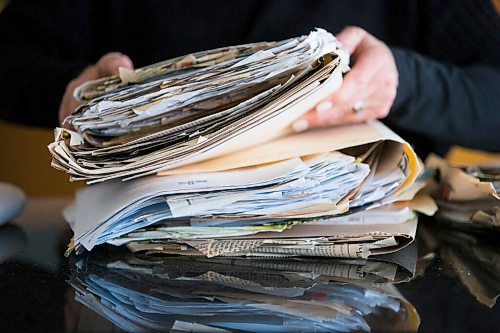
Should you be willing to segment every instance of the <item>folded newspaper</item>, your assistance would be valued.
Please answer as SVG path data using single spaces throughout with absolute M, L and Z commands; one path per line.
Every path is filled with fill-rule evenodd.
M 306 36 L 277 42 L 250 44 L 196 53 L 132 71 L 122 70 L 119 76 L 89 82 L 76 89 L 74 96 L 89 100 L 65 120 L 76 130 L 57 129 L 54 142 L 48 147 L 53 157 L 52 166 L 67 172 L 73 180 L 84 180 L 91 183 L 118 178 L 130 178 L 155 173 L 159 170 L 178 167 L 232 152 L 279 137 L 291 130 L 289 125 L 341 85 L 343 71 L 348 69 L 348 56 L 338 49 L 336 38 L 326 31 L 319 29 Z
M 76 130 L 57 129 L 55 142 L 49 145 L 54 167 L 68 172 L 73 180 L 85 180 L 91 185 L 78 192 L 74 204 L 64 212 L 75 234 L 70 249 L 79 253 L 100 244 L 127 245 L 131 250 L 152 253 L 217 256 L 317 256 L 365 258 L 370 255 L 400 249 L 415 237 L 416 215 L 407 207 L 392 209 L 373 209 L 400 200 L 414 181 L 419 171 L 419 164 L 414 152 L 406 142 L 378 121 L 333 128 L 318 129 L 298 134 L 291 132 L 290 124 L 340 86 L 348 57 L 339 50 L 335 36 L 319 28 L 306 36 L 278 42 L 250 44 L 196 53 L 132 71 L 121 70 L 120 75 L 86 83 L 76 89 L 75 96 L 87 101 L 65 120 Z M 358 211 L 359 215 L 337 216 Z

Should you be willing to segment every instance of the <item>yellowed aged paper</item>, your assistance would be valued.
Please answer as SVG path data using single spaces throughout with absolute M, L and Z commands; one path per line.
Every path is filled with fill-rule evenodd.
M 378 121 L 369 121 L 365 123 L 345 126 L 316 129 L 301 133 L 288 135 L 270 142 L 204 161 L 172 169 L 159 171 L 158 175 L 162 176 L 178 174 L 212 172 L 260 165 L 297 157 L 324 153 L 381 141 L 392 141 L 402 144 L 404 153 L 408 156 L 408 178 L 400 190 L 412 183 L 420 171 L 420 167 L 416 155 L 410 146 L 401 138 Z M 389 161 L 395 162 L 394 155 Z
M 321 128 L 295 134 L 291 134 L 267 143 L 249 148 L 240 150 L 234 153 L 222 156 L 202 162 L 168 170 L 163 170 L 158 172 L 159 176 L 186 173 L 195 173 L 220 171 L 275 162 L 291 158 L 323 153 L 380 141 L 388 138 L 381 133 L 375 122 L 368 122 L 366 123 L 337 127 Z M 402 138 L 398 141 L 402 142 Z
M 418 219 L 414 218 L 404 223 L 396 224 L 362 225 L 324 225 L 312 223 L 302 224 L 278 234 L 274 233 L 263 233 L 246 237 L 237 237 L 229 239 L 178 240 L 171 242 L 167 241 L 160 244 L 153 244 L 141 242 L 132 242 L 126 245 L 133 251 L 147 251 L 147 253 L 165 253 L 183 255 L 203 255 L 209 258 L 220 256 L 253 256 L 282 257 L 305 256 L 345 258 L 366 258 L 371 255 L 389 253 L 399 250 L 414 241 Z
M 394 202 L 384 207 L 391 209 L 395 209 L 395 210 L 407 207 L 414 211 L 424 214 L 428 216 L 433 216 L 438 209 L 438 207 L 435 201 L 429 194 L 425 193 L 416 193 L 412 199 L 408 200 L 402 200 Z
M 448 193 L 447 200 L 465 201 L 481 199 L 490 197 L 494 197 L 500 200 L 500 196 L 491 182 L 481 181 L 475 177 L 466 173 L 462 170 L 458 168 L 449 166 L 445 160 L 432 153 L 426 160 L 426 166 L 430 168 L 438 169 L 440 170 L 441 182 L 447 187 Z
M 387 237 L 403 237 L 410 240 L 415 238 L 417 226 L 417 218 L 413 218 L 403 223 L 393 224 L 321 224 L 321 222 L 313 222 L 295 225 L 292 229 L 285 230 L 280 233 L 263 232 L 258 234 L 252 235 L 252 239 L 268 239 L 303 238 L 326 237 L 330 239 L 350 239 L 368 236 Z

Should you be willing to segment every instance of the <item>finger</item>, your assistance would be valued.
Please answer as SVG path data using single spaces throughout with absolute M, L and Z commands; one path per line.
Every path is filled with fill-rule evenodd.
M 80 103 L 73 98 L 72 96 L 70 97 L 69 95 L 65 94 L 61 103 L 59 113 L 59 124 L 65 128 L 70 129 L 71 126 L 65 121 L 68 116 L 78 107 Z
M 392 102 L 392 95 L 382 90 L 377 90 L 370 95 L 359 99 L 352 103 L 345 104 L 341 107 L 337 108 L 340 110 L 333 111 L 337 113 L 335 117 L 325 114 L 323 117 L 332 119 L 324 124 L 328 125 L 335 125 L 355 123 L 371 119 L 379 119 L 384 118 L 388 115 Z
M 353 78 L 351 74 L 349 79 L 346 75 L 343 83 L 339 89 L 317 105 L 316 107 L 303 117 L 305 121 L 297 124 L 295 130 L 303 128 L 318 127 L 343 123 L 343 117 L 350 117 L 349 122 L 356 121 L 360 121 L 366 119 L 357 115 L 351 118 L 353 111 L 353 104 L 357 101 L 364 101 L 369 96 L 373 94 L 372 90 L 377 88 L 375 87 L 359 81 L 364 79 Z M 358 74 L 358 72 L 354 72 L 354 76 Z M 365 79 L 369 82 L 370 77 Z M 364 76 L 363 72 L 360 73 Z
M 388 73 L 380 73 L 381 69 L 378 63 L 376 52 L 369 50 L 362 53 L 352 68 L 344 77 L 341 87 L 331 95 L 331 101 L 335 104 L 351 103 L 373 93 L 373 91 L 377 89 L 377 86 L 373 84 L 380 75 L 384 76 Z
M 59 114 L 59 121 L 62 126 L 66 128 L 70 127 L 68 123 L 64 121 L 81 103 L 73 97 L 73 93 L 74 89 L 83 83 L 90 80 L 95 80 L 105 76 L 114 75 L 118 74 L 119 67 L 123 67 L 133 69 L 133 64 L 130 58 L 127 56 L 117 52 L 111 52 L 113 53 L 108 53 L 101 57 L 96 64 L 88 67 L 76 78 L 70 82 L 66 88 L 65 92 L 60 105 Z
M 367 33 L 364 29 L 357 27 L 351 26 L 349 26 L 345 28 L 335 36 L 342 44 L 342 48 L 351 54 L 355 51 L 357 47 L 361 42 L 367 35 Z
M 79 76 L 71 81 L 67 86 L 60 105 L 59 112 L 59 122 L 62 126 L 66 128 L 71 128 L 65 121 L 65 120 L 81 103 L 73 97 L 73 91 L 80 85 L 85 82 L 89 80 L 94 80 L 99 78 L 99 74 L 95 65 L 92 65 L 83 70 Z
M 331 96 L 333 103 L 342 104 L 349 104 L 351 105 L 357 101 L 363 101 L 372 105 L 387 105 L 391 107 L 396 95 L 398 82 L 397 75 L 397 71 L 391 71 L 389 67 L 376 69 L 377 65 L 362 59 L 345 78 L 341 88 Z M 375 113 L 374 118 L 380 118 L 386 115 L 384 106 L 383 111 Z
M 117 75 L 119 72 L 119 68 L 122 67 L 129 69 L 133 69 L 133 64 L 130 58 L 124 54 L 118 53 L 108 53 L 99 60 L 97 64 L 97 69 L 101 77 L 106 76 Z
M 315 109 L 319 112 L 330 108 L 344 105 L 348 107 L 352 105 L 355 101 L 362 100 L 371 95 L 377 89 L 377 86 L 372 84 L 375 76 L 377 75 L 377 71 L 372 68 L 366 63 L 363 60 L 344 76 L 342 84 L 338 90 L 333 93 L 326 99 L 317 105 Z
M 355 122 L 360 122 L 366 119 L 365 118 L 364 114 L 356 114 L 353 112 L 352 105 L 341 105 L 319 112 L 313 109 L 292 124 L 292 129 L 296 132 L 301 132 L 311 128 L 324 127 L 341 124 Z
M 72 85 L 74 89 L 75 88 L 82 83 L 89 80 L 95 80 L 99 78 L 99 72 L 96 66 L 92 65 L 93 66 L 89 66 L 82 71 L 79 76 L 70 82 L 68 86 Z
M 319 104 L 317 108 L 310 111 L 291 126 L 295 132 L 300 132 L 311 128 L 357 123 L 371 119 L 378 119 L 386 117 L 392 104 L 393 95 L 387 94 L 383 91 L 375 91 L 372 95 L 361 97 L 356 102 L 333 106 L 329 108 L 322 108 L 326 105 L 332 105 L 328 99 Z M 361 107 L 354 107 L 361 102 Z

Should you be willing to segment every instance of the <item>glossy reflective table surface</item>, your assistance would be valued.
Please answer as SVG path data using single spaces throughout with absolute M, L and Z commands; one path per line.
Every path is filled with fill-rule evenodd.
M 420 218 L 417 241 L 413 245 L 394 255 L 365 260 L 303 259 L 214 259 L 167 257 L 142 257 L 114 247 L 102 247 L 90 254 L 65 258 L 63 254 L 71 233 L 61 215 L 61 210 L 69 201 L 65 199 L 30 199 L 24 213 L 12 223 L 0 228 L 0 332 L 99 332 L 120 331 L 291 332 L 373 331 L 378 332 L 414 331 L 429 332 L 497 332 L 500 324 L 500 311 L 494 300 L 500 292 L 500 234 L 492 230 L 462 229 L 424 217 Z

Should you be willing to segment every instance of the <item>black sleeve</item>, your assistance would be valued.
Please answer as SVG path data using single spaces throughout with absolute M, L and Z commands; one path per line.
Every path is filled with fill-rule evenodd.
M 396 127 L 429 137 L 436 143 L 441 144 L 453 143 L 473 148 L 499 152 L 500 147 L 500 18 L 490 0 L 458 0 L 452 1 L 433 0 L 421 3 L 418 53 L 400 48 L 392 48 L 399 73 L 399 85 L 396 99 L 387 121 Z
M 66 85 L 73 78 L 90 62 L 88 55 L 89 39 L 88 8 L 86 2 L 76 1 L 53 1 L 49 3 L 36 1 L 21 1 L 17 0 L 10 3 L 0 15 L 0 82 L 2 82 L 0 92 L 0 118 L 28 125 L 55 127 L 58 123 L 58 110 Z
M 393 48 L 399 74 L 399 85 L 396 99 L 387 121 L 403 129 L 412 131 L 430 138 L 435 142 L 450 142 L 472 148 L 500 152 L 500 68 L 491 65 L 475 64 L 462 67 L 456 65 L 446 64 L 423 56 L 411 51 Z

